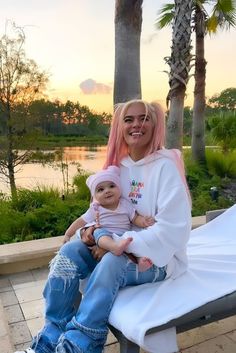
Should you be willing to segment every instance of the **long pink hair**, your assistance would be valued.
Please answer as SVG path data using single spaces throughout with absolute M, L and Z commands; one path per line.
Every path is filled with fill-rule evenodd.
M 157 102 L 148 103 L 142 100 L 132 100 L 127 102 L 116 105 L 113 117 L 107 148 L 107 157 L 105 163 L 104 168 L 106 168 L 110 165 L 114 165 L 119 166 L 121 161 L 124 157 L 128 155 L 128 146 L 125 141 L 123 135 L 123 120 L 126 114 L 129 107 L 133 104 L 140 103 L 144 105 L 145 109 L 145 115 L 150 117 L 154 125 L 153 137 L 146 151 L 145 150 L 145 155 L 148 155 L 158 150 L 162 149 L 164 145 L 165 133 L 165 119 L 164 112 L 161 106 Z

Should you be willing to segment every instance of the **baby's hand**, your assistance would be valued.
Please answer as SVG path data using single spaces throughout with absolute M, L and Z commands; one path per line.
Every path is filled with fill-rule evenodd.
M 150 226 L 154 224 L 155 223 L 155 219 L 153 217 L 149 216 L 147 216 L 137 215 L 132 222 L 134 224 L 138 226 L 138 227 L 145 228 Z
M 155 219 L 153 217 L 149 216 L 150 217 L 146 216 L 143 218 L 143 227 L 147 227 L 153 225 L 155 223 Z

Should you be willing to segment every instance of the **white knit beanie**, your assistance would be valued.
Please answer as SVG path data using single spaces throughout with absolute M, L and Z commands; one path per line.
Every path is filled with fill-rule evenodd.
M 90 190 L 92 197 L 94 196 L 97 185 L 103 182 L 108 181 L 114 182 L 121 191 L 120 174 L 120 169 L 116 166 L 108 166 L 108 168 L 100 171 L 95 174 L 91 175 L 87 178 L 86 183 Z

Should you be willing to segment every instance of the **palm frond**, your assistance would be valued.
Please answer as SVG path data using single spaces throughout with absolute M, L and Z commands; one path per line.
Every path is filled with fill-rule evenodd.
M 174 14 L 175 4 L 169 3 L 170 4 L 165 4 L 158 13 L 158 17 L 155 23 L 157 29 L 161 29 L 170 25 L 174 17 Z
M 217 0 L 215 5 L 214 8 L 214 9 L 219 11 L 220 12 L 229 13 L 231 12 L 235 12 L 235 0 Z
M 236 5 L 235 0 L 218 0 L 213 8 L 212 14 L 209 18 L 207 22 L 207 28 L 209 33 L 215 33 L 217 30 L 218 25 L 220 28 L 228 30 L 231 27 L 235 27 L 236 25 Z
M 216 33 L 218 25 L 218 21 L 217 17 L 213 14 L 213 15 L 209 17 L 206 21 L 206 27 L 209 34 Z

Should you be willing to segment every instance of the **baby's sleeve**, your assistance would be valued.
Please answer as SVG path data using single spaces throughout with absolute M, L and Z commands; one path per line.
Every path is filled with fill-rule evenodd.
M 91 223 L 95 222 L 95 213 L 92 207 L 90 206 L 88 210 L 81 216 L 86 223 Z

